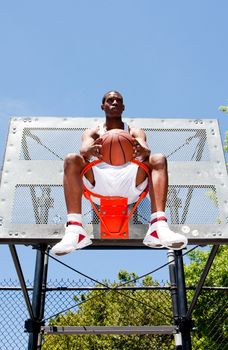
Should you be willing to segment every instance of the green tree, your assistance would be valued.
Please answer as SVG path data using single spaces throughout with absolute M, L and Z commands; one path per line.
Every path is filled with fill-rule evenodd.
M 80 300 L 75 297 L 78 307 L 75 312 L 69 312 L 60 315 L 50 321 L 50 325 L 61 326 L 65 325 L 74 326 L 80 325 L 91 326 L 106 326 L 117 325 L 121 326 L 138 325 L 172 325 L 172 308 L 170 294 L 169 290 L 158 290 L 116 291 L 102 291 L 94 290 L 82 295 Z M 217 349 L 228 350 L 228 333 L 227 329 L 228 311 L 228 298 L 224 291 L 202 291 L 197 303 L 193 314 L 193 318 L 195 322 L 196 329 L 192 334 L 192 344 L 193 350 L 200 350 Z M 45 342 L 41 350 L 121 350 L 142 350 L 146 349 L 155 350 L 170 350 L 174 349 L 173 337 L 167 336 L 141 335 L 128 336 L 118 335 L 96 335 L 98 336 L 85 335 L 77 336 L 51 335 L 45 337 Z M 209 286 L 219 286 L 228 287 L 228 274 L 227 270 L 228 262 L 228 246 L 220 246 L 220 247 L 204 285 Z M 206 251 L 196 250 L 189 254 L 190 258 L 189 264 L 185 266 L 185 275 L 187 287 L 196 286 L 198 282 L 210 252 Z M 137 284 L 131 280 L 137 277 L 134 273 L 129 273 L 125 271 L 120 271 L 118 281 L 110 284 L 106 281 L 103 282 L 114 288 L 119 284 L 127 283 L 128 286 L 134 286 Z M 147 275 L 141 283 L 145 286 L 158 286 L 158 283 L 153 281 L 151 277 Z M 193 295 L 193 291 L 188 291 L 188 301 L 190 302 Z
M 206 291 L 202 291 L 193 314 L 193 318 L 195 322 L 196 331 L 192 333 L 192 338 L 193 350 L 218 349 L 218 339 L 221 346 L 219 349 L 228 350 L 228 332 L 227 328 L 228 312 L 228 302 L 227 293 L 224 291 L 216 291 L 210 292 Z M 205 282 L 205 286 L 216 287 L 228 287 L 228 274 L 227 270 L 228 262 L 228 245 L 221 245 Z M 210 252 L 206 251 L 195 250 L 197 251 L 190 253 L 190 264 L 185 267 L 185 277 L 187 286 L 196 286 L 198 282 Z M 188 300 L 190 301 L 193 295 L 193 291 L 188 291 Z
M 227 152 L 228 152 L 228 131 L 226 131 L 224 145 L 224 151 Z M 223 112 L 228 113 L 228 106 L 223 106 L 225 105 L 221 106 L 220 105 L 219 110 Z M 228 167 L 228 164 L 227 165 Z
M 228 106 L 225 106 L 223 105 L 219 107 L 219 110 L 223 112 L 228 113 Z
M 103 291 L 93 290 L 81 296 L 82 301 L 87 300 L 86 302 L 80 304 L 75 312 L 68 312 L 64 315 L 60 315 L 51 321 L 49 325 L 88 326 L 119 326 L 168 325 L 172 325 L 172 306 L 169 291 L 165 290 L 139 290 Z M 147 349 L 156 350 L 160 349 L 167 350 L 174 349 L 173 336 L 161 335 L 94 335 L 66 336 L 62 335 L 58 336 L 51 335 L 45 337 L 45 342 L 42 349 L 55 350 L 80 350 L 120 350 L 149 350 Z M 136 282 L 129 282 L 137 276 L 133 273 L 130 274 L 124 270 L 119 272 L 119 281 L 108 285 L 114 289 L 118 284 L 127 283 L 128 286 L 135 286 Z M 153 282 L 151 277 L 147 276 L 142 282 L 144 286 L 154 286 L 158 284 Z
M 227 130 L 226 135 L 224 147 L 225 152 L 228 152 L 228 132 Z

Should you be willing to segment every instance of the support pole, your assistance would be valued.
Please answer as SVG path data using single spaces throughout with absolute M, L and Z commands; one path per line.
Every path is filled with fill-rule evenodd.
M 186 290 L 184 272 L 184 268 L 183 261 L 182 252 L 183 251 L 179 250 L 174 251 L 174 252 L 176 259 L 176 267 L 177 285 L 178 305 L 179 323 L 179 327 L 181 334 L 182 342 L 182 346 L 177 349 L 180 350 L 192 350 L 191 341 L 191 325 L 192 327 L 190 320 L 187 320 L 186 316 L 187 312 L 187 303 Z
M 36 259 L 36 263 L 34 277 L 33 297 L 32 302 L 32 307 L 35 320 L 27 320 L 25 323 L 25 327 L 30 334 L 29 335 L 28 350 L 36 350 L 41 349 L 41 341 L 40 336 L 41 322 L 43 318 L 44 314 L 45 294 L 47 275 L 48 263 L 47 256 L 45 253 L 47 246 L 43 245 L 37 250 Z
M 177 287 L 176 280 L 176 270 L 175 255 L 173 250 L 169 250 L 167 254 L 169 265 L 169 274 L 170 278 L 171 294 L 172 299 L 173 315 L 174 325 L 178 325 L 179 321 L 178 299 Z M 182 348 L 182 342 L 181 333 L 179 332 L 174 334 L 175 346 L 175 350 L 181 350 Z

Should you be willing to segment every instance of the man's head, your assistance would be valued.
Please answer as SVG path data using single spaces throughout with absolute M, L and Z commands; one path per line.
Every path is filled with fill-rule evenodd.
M 102 101 L 101 109 L 105 112 L 107 118 L 108 117 L 121 117 L 123 110 L 124 112 L 125 107 L 123 103 L 123 98 L 121 94 L 117 91 L 109 91 L 103 96 Z

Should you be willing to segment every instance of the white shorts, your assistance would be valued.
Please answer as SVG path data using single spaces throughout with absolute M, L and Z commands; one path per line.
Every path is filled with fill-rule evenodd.
M 148 179 L 145 179 L 140 185 L 136 187 L 136 178 L 138 167 L 138 165 L 130 162 L 120 166 L 112 166 L 103 162 L 92 168 L 94 175 L 95 183 L 94 187 L 83 175 L 83 181 L 86 187 L 92 191 L 98 194 L 106 196 L 118 196 L 128 198 L 128 204 L 136 202 L 139 196 L 146 187 L 148 183 Z M 99 204 L 99 198 L 92 197 L 93 201 L 97 204 Z

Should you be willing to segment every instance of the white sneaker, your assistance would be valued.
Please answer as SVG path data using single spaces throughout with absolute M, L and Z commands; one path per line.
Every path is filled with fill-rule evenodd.
M 52 247 L 51 252 L 52 254 L 60 256 L 63 255 L 67 254 L 75 250 L 81 249 L 93 243 L 92 242 L 92 241 L 88 236 L 85 230 L 81 225 L 80 223 L 72 222 L 67 222 L 64 236 L 61 241 Z
M 169 249 L 178 250 L 185 248 L 188 242 L 187 238 L 183 235 L 178 233 L 176 233 L 170 230 L 167 223 L 164 219 L 156 220 L 155 218 L 154 223 L 151 224 L 143 241 L 144 244 L 150 247 L 155 248 L 161 248 L 165 247 Z

